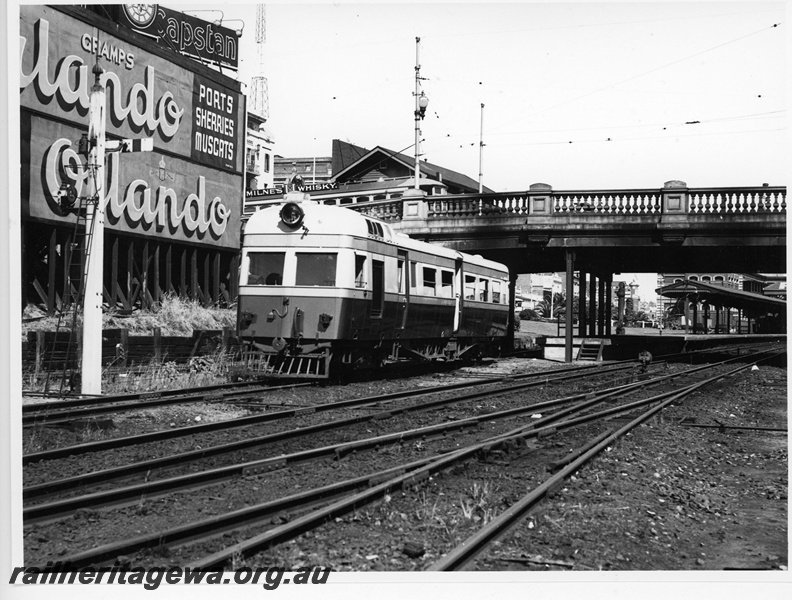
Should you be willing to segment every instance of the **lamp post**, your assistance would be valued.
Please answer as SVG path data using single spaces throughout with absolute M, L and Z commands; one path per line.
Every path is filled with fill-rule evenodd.
M 414 113 L 415 127 L 415 160 L 414 189 L 419 191 L 420 159 L 420 121 L 424 119 L 429 100 L 420 88 L 420 64 L 419 59 L 420 37 L 416 37 L 416 54 L 415 77 L 415 90 L 414 94 L 415 100 L 415 109 Z

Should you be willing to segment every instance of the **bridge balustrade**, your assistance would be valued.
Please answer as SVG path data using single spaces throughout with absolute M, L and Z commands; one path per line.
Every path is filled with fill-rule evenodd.
M 695 214 L 734 214 L 757 213 L 785 213 L 786 207 L 786 190 L 782 188 L 771 188 L 763 187 L 731 190 L 689 190 L 689 212 Z
M 764 213 L 786 214 L 786 188 L 765 186 L 725 188 L 688 188 L 677 184 L 658 189 L 579 191 L 553 191 L 549 186 L 523 192 L 429 196 L 423 198 L 423 211 L 411 217 L 428 220 L 498 219 L 518 216 L 533 217 L 565 216 L 573 213 L 597 215 L 638 216 L 697 214 L 739 215 Z M 404 200 L 400 198 L 369 202 L 364 205 L 352 205 L 348 207 L 381 220 L 393 222 L 405 219 L 403 208 Z

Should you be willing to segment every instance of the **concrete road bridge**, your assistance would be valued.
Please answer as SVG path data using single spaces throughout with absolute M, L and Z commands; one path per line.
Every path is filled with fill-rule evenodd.
M 786 188 L 767 186 L 719 188 L 690 188 L 682 181 L 669 181 L 660 189 L 556 191 L 546 184 L 534 184 L 524 192 L 427 196 L 419 192 L 396 199 L 351 205 L 355 209 L 388 222 L 396 229 L 413 237 L 505 263 L 512 273 L 511 298 L 517 273 L 565 272 L 567 289 L 578 293 L 579 319 L 573 327 L 572 302 L 566 304 L 564 344 L 565 361 L 572 362 L 573 347 L 587 338 L 610 339 L 613 274 L 625 272 L 786 272 Z
M 413 237 L 508 264 L 513 273 L 564 271 L 571 259 L 574 270 L 592 273 L 725 271 L 732 272 L 786 272 L 786 188 L 768 186 L 717 188 L 690 188 L 682 181 L 669 181 L 662 188 L 576 191 L 555 191 L 547 184 L 533 184 L 527 191 L 486 194 L 411 196 L 348 206 L 391 223 L 398 230 Z

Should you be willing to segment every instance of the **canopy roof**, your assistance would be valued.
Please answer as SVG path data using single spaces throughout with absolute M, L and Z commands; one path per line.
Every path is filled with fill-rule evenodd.
M 738 290 L 720 285 L 694 280 L 684 280 L 655 289 L 657 294 L 671 298 L 685 298 L 714 305 L 754 311 L 769 311 L 776 312 L 786 310 L 786 301 L 760 294 Z

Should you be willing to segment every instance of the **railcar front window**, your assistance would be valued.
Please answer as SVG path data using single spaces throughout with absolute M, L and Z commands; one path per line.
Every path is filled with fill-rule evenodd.
M 337 257 L 336 253 L 297 253 L 296 274 L 296 285 L 301 286 L 321 286 L 330 287 L 335 286 L 336 280 L 336 269 Z
M 283 279 L 285 252 L 252 252 L 248 254 L 249 262 L 247 285 L 260 285 L 277 286 L 282 285 Z

